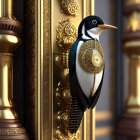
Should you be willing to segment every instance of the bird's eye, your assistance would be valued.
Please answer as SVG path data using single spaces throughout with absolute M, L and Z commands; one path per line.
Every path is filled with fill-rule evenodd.
M 97 20 L 92 20 L 92 24 L 96 25 L 97 24 Z

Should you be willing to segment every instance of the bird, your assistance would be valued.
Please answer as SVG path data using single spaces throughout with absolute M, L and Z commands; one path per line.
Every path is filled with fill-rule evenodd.
M 72 46 L 70 50 L 69 57 L 69 74 L 70 90 L 72 98 L 71 107 L 70 105 L 69 122 L 69 130 L 71 134 L 76 133 L 80 125 L 83 115 L 86 110 L 90 108 L 93 109 L 95 106 L 97 102 L 100 95 L 104 77 L 104 71 L 105 67 L 104 60 L 104 56 L 102 47 L 99 41 L 99 37 L 102 32 L 106 29 L 117 29 L 117 27 L 111 25 L 105 24 L 101 17 L 91 15 L 83 19 L 80 24 L 78 30 L 78 38 Z

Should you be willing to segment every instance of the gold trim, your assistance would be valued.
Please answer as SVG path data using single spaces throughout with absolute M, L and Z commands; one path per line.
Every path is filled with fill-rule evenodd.
M 82 130 L 83 134 L 83 139 L 86 140 L 86 114 L 87 116 L 86 112 L 84 112 L 83 121 L 83 126 Z M 83 7 L 82 12 L 83 10 L 82 17 L 83 18 L 87 17 L 86 16 L 86 0 L 83 0 Z
M 56 40 L 58 47 L 64 51 L 62 52 L 69 52 L 71 47 L 73 44 L 77 39 L 78 33 L 77 34 L 77 29 L 75 25 L 75 24 L 72 23 L 70 19 L 71 18 L 66 18 L 68 19 L 63 19 L 60 21 L 58 26 L 56 30 Z
M 91 0 L 91 15 L 95 15 L 95 0 Z
M 36 107 L 35 119 L 36 117 L 36 134 L 35 134 L 37 139 L 39 140 L 43 140 L 43 102 L 40 101 L 43 101 L 43 0 L 36 0 L 35 3 L 35 11 L 36 15 L 35 20 L 36 18 L 35 30 L 36 34 L 35 32 L 36 37 L 35 35 L 36 53 L 35 52 L 36 56 L 35 59 L 36 65 L 36 75 L 37 79 L 36 83 L 37 83 L 35 91 L 36 92 L 35 94 L 36 98 L 35 99 L 36 105 L 35 109 Z
M 4 128 L 0 130 L 0 135 L 3 136 L 7 136 L 5 135 L 11 136 L 22 135 L 26 135 L 26 130 L 23 128 L 11 128 L 13 129 L 9 128 L 11 129 L 5 128 L 7 129 Z
M 51 18 L 51 22 L 50 27 L 51 25 L 51 32 L 50 30 L 51 34 L 51 39 L 50 37 L 51 43 L 50 41 L 51 45 L 50 48 L 51 46 L 51 48 L 49 52 L 51 53 L 50 58 L 49 56 L 50 60 L 49 67 L 50 68 L 49 81 L 51 81 L 49 88 L 49 91 L 51 99 L 51 104 L 50 108 L 51 112 L 51 117 L 50 115 L 51 119 L 51 122 L 50 120 L 51 126 L 50 124 L 51 128 L 51 140 L 53 140 L 53 35 L 54 37 L 53 32 L 54 34 L 53 27 L 53 18 Z M 50 17 L 53 17 L 53 0 L 51 0 L 51 12 Z
M 96 132 L 96 118 L 95 120 L 96 116 L 96 109 L 95 107 L 92 111 L 91 109 L 91 112 L 92 116 L 91 114 L 92 120 L 92 140 L 93 140 L 97 139 L 95 138 Z M 91 15 L 95 15 L 95 0 L 91 0 Z
M 84 131 L 83 135 L 83 139 L 86 140 L 86 114 L 87 116 L 86 112 L 84 112 L 83 123 L 83 133 Z
M 83 8 L 82 13 L 83 11 L 82 16 L 84 19 L 86 16 L 86 0 L 83 0 Z
M 91 109 L 92 116 L 91 114 L 92 118 L 92 140 L 95 140 L 96 131 L 95 127 L 96 129 L 95 117 L 96 119 L 96 109 L 95 107 L 92 111 Z

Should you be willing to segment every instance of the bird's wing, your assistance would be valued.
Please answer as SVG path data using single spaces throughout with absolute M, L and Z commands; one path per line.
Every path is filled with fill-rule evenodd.
M 79 103 L 81 107 L 81 110 L 84 111 L 86 110 L 88 102 L 88 100 L 84 94 L 79 84 L 76 73 L 76 69 L 75 65 L 76 61 L 76 53 L 78 44 L 80 40 L 77 40 L 73 45 L 70 51 L 69 58 L 69 75 L 70 85 L 70 89 L 72 97 L 76 97 L 77 98 Z
M 80 40 L 78 39 L 72 46 L 71 51 L 70 49 L 69 60 L 69 74 L 72 75 L 75 69 L 76 56 L 76 52 L 78 44 Z

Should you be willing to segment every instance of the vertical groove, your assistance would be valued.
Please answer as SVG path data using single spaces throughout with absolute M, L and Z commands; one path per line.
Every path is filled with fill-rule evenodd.
M 84 135 L 83 136 L 84 140 L 86 140 L 86 112 L 84 112 L 84 116 L 83 120 L 84 118 L 83 125 L 83 130 L 84 134 L 83 132 Z
M 82 134 L 83 132 L 83 139 L 86 140 L 86 112 L 84 112 L 83 123 Z M 82 18 L 85 18 L 86 16 L 86 4 L 87 0 L 83 0 L 83 8 L 82 13 L 83 11 L 82 16 Z
M 91 111 L 92 116 L 91 114 L 92 119 L 91 117 L 92 121 L 92 127 L 91 125 L 92 131 L 92 135 L 91 133 L 92 140 L 95 140 L 96 139 L 95 136 L 96 123 L 95 116 L 96 108 L 95 108 L 92 110 Z M 95 15 L 95 0 L 91 0 L 91 15 Z
M 95 134 L 96 122 L 95 117 L 96 113 L 95 115 L 96 109 L 95 107 L 92 111 L 91 109 L 92 116 L 91 114 L 92 120 L 92 132 L 91 130 L 92 136 L 92 140 L 93 140 L 97 139 L 95 138 Z
M 50 61 L 52 63 L 49 63 L 50 67 L 49 65 L 50 69 L 49 72 L 51 73 L 50 76 L 50 80 L 48 81 L 51 81 L 50 88 L 49 86 L 51 101 L 51 107 L 50 105 L 51 109 L 50 107 L 51 113 L 51 123 L 50 121 L 51 125 L 50 124 L 51 128 L 51 140 L 53 140 L 53 18 L 49 19 L 51 20 L 51 25 L 50 23 L 51 27 L 50 26 L 51 30 L 51 43 L 50 54 L 51 52 Z M 53 6 L 53 0 L 49 1 L 51 2 L 51 16 L 49 17 L 53 17 L 53 9 L 54 11 Z
M 83 0 L 83 8 L 82 13 L 83 11 L 82 15 L 84 19 L 86 16 L 86 0 Z
M 36 53 L 37 61 L 36 59 L 37 65 L 36 63 L 37 67 L 37 72 L 36 70 L 37 78 L 37 83 L 36 98 L 37 112 L 36 116 L 37 120 L 35 121 L 37 121 L 36 128 L 37 133 L 36 134 L 37 136 L 35 137 L 39 139 L 37 140 L 43 140 L 43 103 L 40 101 L 42 101 L 43 93 L 43 0 L 36 0 L 36 22 L 37 20 L 36 29 Z
M 95 15 L 95 0 L 91 0 L 91 15 Z

